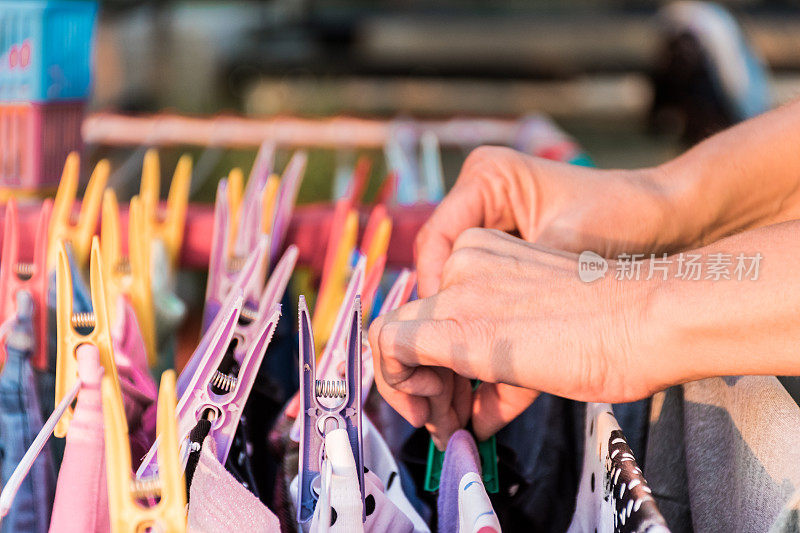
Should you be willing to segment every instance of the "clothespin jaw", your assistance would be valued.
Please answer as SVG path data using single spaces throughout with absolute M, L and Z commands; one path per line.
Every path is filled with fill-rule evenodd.
M 242 200 L 230 201 L 229 191 L 231 191 L 230 183 L 223 179 L 218 186 L 215 204 L 214 222 L 208 279 L 206 289 L 205 305 L 202 330 L 205 331 L 209 328 L 221 305 L 243 268 L 248 262 L 248 256 L 242 256 L 232 253 L 233 248 L 229 237 L 235 221 L 231 215 L 231 209 L 239 209 L 236 204 Z M 270 239 L 262 235 L 256 239 L 256 249 L 261 250 L 258 262 L 254 264 L 255 271 L 254 275 L 248 275 L 248 282 L 242 287 L 247 302 L 256 305 L 262 289 L 269 261 Z M 241 186 L 234 183 L 233 189 Z M 234 190 L 233 196 L 239 194 Z
M 17 300 L 16 296 L 19 290 L 27 290 L 33 301 L 33 314 L 32 318 L 36 343 L 32 356 L 32 362 L 35 368 L 42 370 L 47 369 L 47 312 L 48 276 L 46 266 L 46 260 L 48 241 L 48 231 L 52 205 L 49 199 L 44 201 L 40 211 L 35 238 L 33 259 L 31 263 L 21 263 L 19 256 L 19 242 L 18 213 L 15 199 L 10 198 L 6 205 L 2 254 L 0 258 L 0 322 L 4 321 L 16 313 Z M 4 365 L 6 354 L 4 344 L 0 343 L 0 368 Z
M 366 520 L 366 513 L 363 507 L 364 493 L 362 436 L 361 429 L 361 372 L 362 368 L 361 311 L 360 297 L 356 296 L 352 309 L 347 346 L 346 381 L 317 379 L 314 342 L 308 310 L 305 300 L 301 295 L 299 304 L 300 378 L 300 390 L 302 405 L 302 417 L 299 464 L 299 485 L 297 507 L 297 521 L 303 524 L 312 518 L 320 489 L 324 434 L 329 430 L 340 428 L 346 429 L 357 467 L 362 500 L 362 520 Z M 320 401 L 320 397 L 328 399 L 340 399 L 339 403 L 332 407 Z
M 274 259 L 282 247 L 284 239 L 286 235 L 296 199 L 299 191 L 307 161 L 307 153 L 299 151 L 294 153 L 283 172 L 273 211 L 273 219 L 270 232 L 271 240 L 270 257 Z
M 56 308 L 57 344 L 56 378 L 55 385 L 55 406 L 59 405 L 64 396 L 72 389 L 78 377 L 76 350 L 79 345 L 89 343 L 97 347 L 100 361 L 106 376 L 110 378 L 121 401 L 121 391 L 114 357 L 106 295 L 103 277 L 103 270 L 99 240 L 96 236 L 92 240 L 90 267 L 90 287 L 93 312 L 73 314 L 73 292 L 71 272 L 65 246 L 62 244 L 58 257 L 56 286 L 57 298 Z M 73 413 L 70 407 L 58 423 L 54 432 L 57 437 L 64 437 Z M 76 328 L 83 330 L 92 329 L 89 333 L 79 332 Z
M 160 164 L 157 150 L 151 148 L 145 154 L 139 197 L 143 203 L 144 217 L 149 223 L 153 237 L 163 241 L 168 252 L 171 264 L 173 268 L 177 266 L 183 241 L 190 189 L 192 166 L 192 158 L 188 155 L 181 156 L 175 168 L 168 196 L 166 210 L 162 217 L 159 211 L 160 185 Z
M 145 346 L 149 364 L 152 368 L 157 362 L 155 320 L 152 287 L 151 239 L 150 224 L 144 214 L 144 209 L 140 198 L 136 195 L 130 202 L 128 226 L 128 258 L 124 257 L 121 252 L 121 236 L 119 212 L 116 196 L 113 190 L 109 189 L 104 192 L 102 209 L 101 232 L 101 251 L 103 258 L 103 267 L 111 325 L 116 324 L 117 299 L 123 295 L 130 299 Z
M 350 210 L 347 214 L 340 232 L 335 226 L 330 229 L 332 233 L 328 245 L 333 247 L 334 252 L 326 270 L 323 274 L 319 294 L 313 319 L 313 325 L 316 336 L 322 347 L 327 343 L 333 328 L 339 304 L 342 300 L 346 286 L 349 263 L 353 249 L 355 249 L 358 229 L 358 215 L 356 210 Z
M 168 370 L 162 375 L 157 404 L 157 432 L 161 436 L 158 451 L 158 479 L 134 480 L 131 475 L 131 459 L 127 424 L 122 399 L 116 392 L 112 379 L 105 374 L 102 381 L 102 392 L 107 479 L 111 532 L 116 533 L 133 533 L 145 531 L 148 526 L 153 530 L 174 533 L 184 532 L 186 528 L 186 491 L 181 472 L 176 421 L 176 379 L 174 370 Z M 159 497 L 159 502 L 148 508 L 139 502 L 152 497 Z
M 84 194 L 77 222 L 72 223 L 72 210 L 76 197 L 78 186 L 80 161 L 77 152 L 72 152 L 67 157 L 55 199 L 50 223 L 47 259 L 48 270 L 56 267 L 61 241 L 69 242 L 74 249 L 76 260 L 79 266 L 84 266 L 89 258 L 92 237 L 95 233 L 103 192 L 106 186 L 111 166 L 107 160 L 100 160 L 95 167 Z

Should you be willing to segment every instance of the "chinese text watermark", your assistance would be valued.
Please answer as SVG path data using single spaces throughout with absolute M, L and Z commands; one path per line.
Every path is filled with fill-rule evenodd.
M 719 253 L 704 254 L 694 253 L 682 253 L 671 256 L 667 254 L 619 254 L 614 263 L 614 276 L 616 280 L 628 280 L 677 279 L 693 281 L 708 280 L 716 281 L 725 280 L 757 280 L 763 256 L 759 251 L 753 254 L 741 253 L 737 254 Z M 589 283 L 604 277 L 609 269 L 608 261 L 593 251 L 585 251 L 580 254 L 578 262 L 578 273 L 580 280 Z

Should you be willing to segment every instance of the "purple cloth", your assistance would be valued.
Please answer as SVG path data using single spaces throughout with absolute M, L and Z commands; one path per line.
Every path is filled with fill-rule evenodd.
M 118 307 L 119 322 L 115 324 L 112 339 L 114 346 L 114 354 L 123 395 L 133 463 L 136 466 L 149 450 L 156 437 L 156 414 L 157 387 L 149 371 L 145 347 L 133 309 L 129 303 L 121 298 Z
M 438 532 L 445 533 L 458 530 L 459 518 L 459 506 L 458 499 L 460 482 L 463 476 L 471 472 L 481 475 L 480 459 L 474 439 L 467 430 L 459 430 L 452 435 L 447 445 L 441 474 L 438 501 Z

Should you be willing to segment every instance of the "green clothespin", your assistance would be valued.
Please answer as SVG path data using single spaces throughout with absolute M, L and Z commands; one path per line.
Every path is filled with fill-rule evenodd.
M 498 463 L 496 438 L 494 435 L 488 439 L 477 443 L 477 447 L 481 464 L 483 482 L 488 493 L 495 493 L 499 492 Z M 429 492 L 434 492 L 439 489 L 441 473 L 444 459 L 444 453 L 437 448 L 431 438 L 429 445 L 428 455 L 425 478 L 424 489 Z M 473 391 L 479 386 L 480 382 L 476 380 L 473 386 Z

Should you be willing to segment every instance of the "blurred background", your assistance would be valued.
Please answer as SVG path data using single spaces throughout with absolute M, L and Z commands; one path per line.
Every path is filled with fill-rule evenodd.
M 170 1 L 147 2 L 101 1 L 93 108 L 140 112 L 167 109 L 183 113 L 213 113 L 228 111 L 256 116 L 282 114 L 317 116 L 346 115 L 436 117 L 459 115 L 521 116 L 544 112 L 575 136 L 599 166 L 631 167 L 658 163 L 680 148 L 680 128 L 667 128 L 658 135 L 648 134 L 648 118 L 654 98 L 653 75 L 664 61 L 665 43 L 662 11 L 667 1 L 492 1 L 448 0 L 408 1 L 287 0 L 258 2 Z M 773 105 L 787 100 L 800 91 L 800 2 L 743 0 L 723 3 L 739 22 L 747 38 L 770 72 L 770 100 Z

